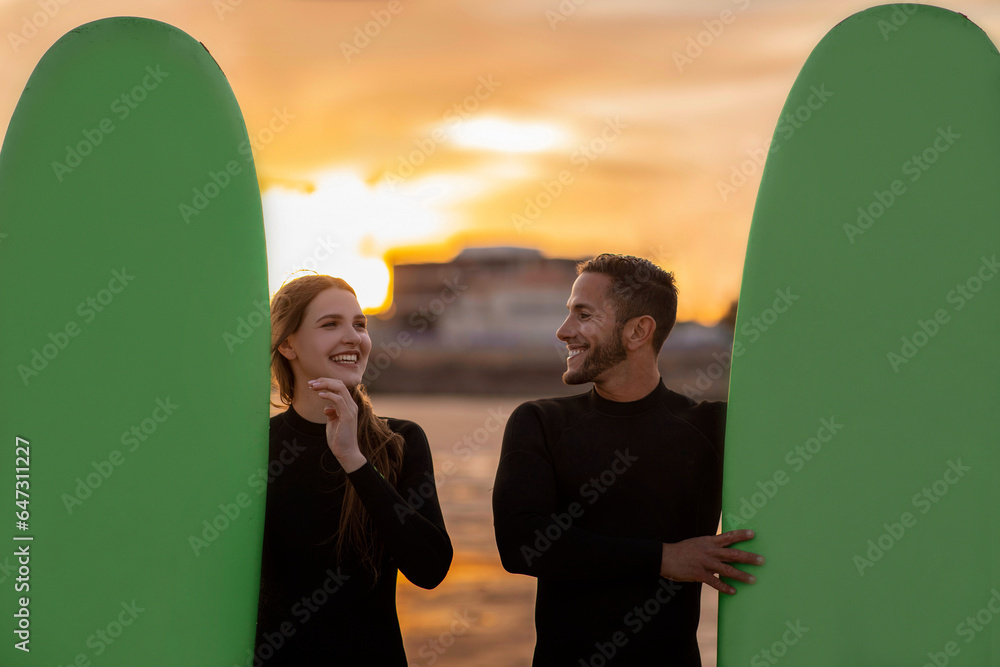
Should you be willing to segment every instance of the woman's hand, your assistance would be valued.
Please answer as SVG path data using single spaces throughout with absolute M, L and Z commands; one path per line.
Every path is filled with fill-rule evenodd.
M 309 385 L 321 398 L 331 403 L 323 410 L 328 419 L 326 431 L 328 444 L 332 452 L 345 471 L 349 473 L 362 467 L 368 461 L 360 451 L 357 438 L 357 406 L 343 381 L 329 378 L 320 378 L 309 381 Z

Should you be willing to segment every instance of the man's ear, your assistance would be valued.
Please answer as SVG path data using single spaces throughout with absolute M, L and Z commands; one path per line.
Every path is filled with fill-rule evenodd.
M 638 349 L 647 344 L 651 341 L 656 326 L 655 319 L 647 314 L 630 319 L 626 324 L 624 331 L 624 344 L 626 348 L 633 351 Z

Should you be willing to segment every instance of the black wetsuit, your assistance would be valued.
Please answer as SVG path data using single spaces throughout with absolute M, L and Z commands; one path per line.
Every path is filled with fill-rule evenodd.
M 407 665 L 395 605 L 397 567 L 413 584 L 433 589 L 447 574 L 453 554 L 437 498 L 429 446 L 422 429 L 411 421 L 387 418 L 388 427 L 405 438 L 403 466 L 394 489 L 369 462 L 347 475 L 326 445 L 325 424 L 310 422 L 290 408 L 270 419 L 270 474 L 267 490 L 260 599 L 254 663 L 266 666 Z M 376 533 L 385 545 L 377 580 L 366 570 L 353 550 L 341 563 L 336 558 L 336 540 L 345 487 L 352 483 L 372 520 Z
M 678 583 L 659 577 L 663 544 L 716 533 L 720 514 L 725 402 L 696 402 L 666 388 L 662 381 L 651 393 L 633 402 L 614 402 L 601 397 L 595 390 L 575 396 L 531 401 L 520 405 L 508 418 L 493 495 L 495 531 L 500 557 L 507 571 L 538 577 L 535 617 L 537 641 L 532 664 L 537 667 L 577 667 L 590 665 L 701 666 L 696 634 L 700 610 L 701 583 Z

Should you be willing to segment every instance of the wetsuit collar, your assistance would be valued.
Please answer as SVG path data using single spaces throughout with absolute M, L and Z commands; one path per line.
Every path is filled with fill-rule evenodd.
M 303 434 L 316 437 L 325 436 L 326 430 L 326 424 L 317 423 L 306 419 L 297 413 L 290 404 L 285 413 L 285 418 L 289 426 L 295 430 Z
M 639 414 L 649 410 L 660 404 L 666 397 L 669 391 L 666 387 L 661 376 L 659 383 L 649 394 L 635 401 L 622 402 L 609 400 L 599 395 L 595 387 L 591 388 L 589 395 L 590 406 L 597 411 L 614 416 L 625 416 Z

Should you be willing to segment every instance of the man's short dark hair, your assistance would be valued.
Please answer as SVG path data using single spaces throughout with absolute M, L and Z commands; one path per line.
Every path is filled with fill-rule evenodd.
M 619 328 L 632 318 L 644 315 L 650 315 L 655 322 L 652 344 L 654 352 L 658 353 L 676 321 L 677 289 L 673 274 L 664 270 L 646 259 L 628 255 L 604 253 L 577 265 L 577 275 L 587 272 L 607 275 L 612 281 L 607 294 L 616 312 L 616 323 Z

